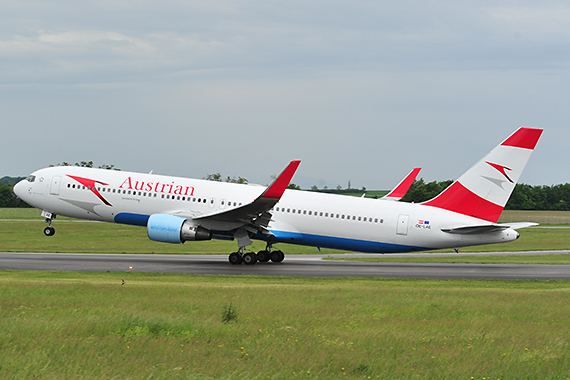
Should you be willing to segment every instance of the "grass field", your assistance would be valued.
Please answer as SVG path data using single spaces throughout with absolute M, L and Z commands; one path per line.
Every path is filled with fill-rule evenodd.
M 570 338 L 567 321 L 570 313 L 570 283 L 566 281 L 507 281 L 405 280 L 349 278 L 333 279 L 232 276 L 205 276 L 129 273 L 77 273 L 0 271 L 0 378 L 5 379 L 337 379 L 391 378 L 396 379 L 566 379 L 570 374 Z
M 47 238 L 43 234 L 44 223 L 36 221 L 0 221 L 0 251 L 7 252 L 41 252 L 64 253 L 126 253 L 211 254 L 228 254 L 237 249 L 236 242 L 215 240 L 211 241 L 188 242 L 182 245 L 160 243 L 149 240 L 145 229 L 141 227 L 105 223 L 66 221 L 53 222 L 57 231 L 55 236 Z M 516 241 L 505 244 L 498 244 L 463 248 L 460 252 L 491 252 L 557 250 L 570 250 L 570 229 L 562 228 L 529 228 L 520 230 L 522 236 Z M 286 244 L 279 244 L 280 248 L 287 254 L 319 254 L 317 248 Z M 266 245 L 262 242 L 255 241 L 251 249 L 255 251 L 263 249 Z M 343 251 L 328 249 L 320 249 L 322 254 L 342 253 Z M 435 252 L 454 252 L 451 250 L 443 250 Z
M 570 378 L 570 336 L 567 322 L 570 311 L 570 281 L 552 281 L 435 280 L 347 278 L 302 278 L 235 276 L 210 276 L 136 273 L 91 273 L 0 271 L 0 379 L 307 379 L 563 379 Z M 184 246 L 150 242 L 144 228 L 113 224 L 57 220 L 55 237 L 43 237 L 43 225 L 37 216 L 14 213 L 9 221 L 0 221 L 0 251 L 207 254 L 226 254 L 236 248 L 235 241 L 188 242 Z M 554 228 L 521 229 L 521 238 L 513 243 L 469 248 L 476 251 L 570 249 L 570 230 Z M 568 263 L 569 255 L 517 257 L 543 263 Z M 287 254 L 319 252 L 315 248 L 279 245 Z M 253 250 L 263 249 L 264 244 L 256 241 Z M 322 250 L 324 254 L 340 251 Z M 468 259 L 459 255 L 452 259 Z

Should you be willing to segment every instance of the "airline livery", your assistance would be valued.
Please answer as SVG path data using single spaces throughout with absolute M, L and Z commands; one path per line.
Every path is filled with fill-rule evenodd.
M 292 161 L 270 186 L 246 185 L 130 172 L 66 166 L 52 167 L 38 170 L 13 188 L 16 195 L 29 204 L 41 210 L 49 225 L 43 230 L 47 237 L 55 233 L 52 221 L 57 215 L 146 227 L 148 237 L 154 241 L 179 244 L 189 241 L 217 239 L 236 240 L 239 249 L 228 256 L 231 264 L 284 261 L 284 253 L 273 246 L 281 242 L 369 253 L 395 253 L 460 247 L 513 241 L 520 237 L 516 229 L 536 225 L 532 223 L 497 224 L 498 220 L 524 168 L 542 133 L 541 129 L 521 127 L 477 163 L 435 198 L 419 204 L 399 202 L 421 169 L 416 168 L 383 199 L 371 199 L 286 189 L 301 161 Z M 266 242 L 266 248 L 256 253 L 245 251 L 254 238 Z

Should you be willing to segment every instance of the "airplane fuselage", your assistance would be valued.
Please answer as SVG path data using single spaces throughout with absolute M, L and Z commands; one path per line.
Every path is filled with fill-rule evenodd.
M 426 205 L 405 203 L 305 191 L 286 190 L 278 202 L 270 209 L 271 219 L 266 229 L 271 233 L 255 233 L 250 237 L 272 243 L 283 242 L 318 247 L 373 253 L 390 253 L 451 248 L 511 241 L 518 238 L 519 233 L 510 228 L 483 234 L 454 234 L 442 231 L 450 227 L 492 224 L 491 222 Z M 17 184 L 14 191 L 30 205 L 54 214 L 76 218 L 143 226 L 147 226 L 150 215 L 159 214 L 178 215 L 191 220 L 207 215 L 229 210 L 251 203 L 265 190 L 265 186 L 237 184 L 131 172 L 64 166 L 38 170 L 32 174 L 33 180 L 23 181 Z M 214 238 L 233 237 L 231 231 L 239 227 L 239 223 L 228 221 L 213 221 L 205 219 L 198 224 L 211 231 Z

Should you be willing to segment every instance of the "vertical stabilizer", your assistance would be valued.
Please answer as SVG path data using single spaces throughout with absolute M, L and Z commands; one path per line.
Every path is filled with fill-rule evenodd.
M 435 198 L 422 204 L 436 207 L 493 222 L 497 222 L 516 184 L 542 133 L 542 129 L 521 127 L 516 131 Z

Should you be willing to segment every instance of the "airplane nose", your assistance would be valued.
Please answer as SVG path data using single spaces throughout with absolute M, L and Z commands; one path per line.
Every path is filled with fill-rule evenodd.
M 25 193 L 25 188 L 24 190 L 25 185 L 24 184 L 25 180 L 23 180 L 19 182 L 13 187 L 13 192 L 15 193 L 18 198 L 23 199 L 23 197 Z

